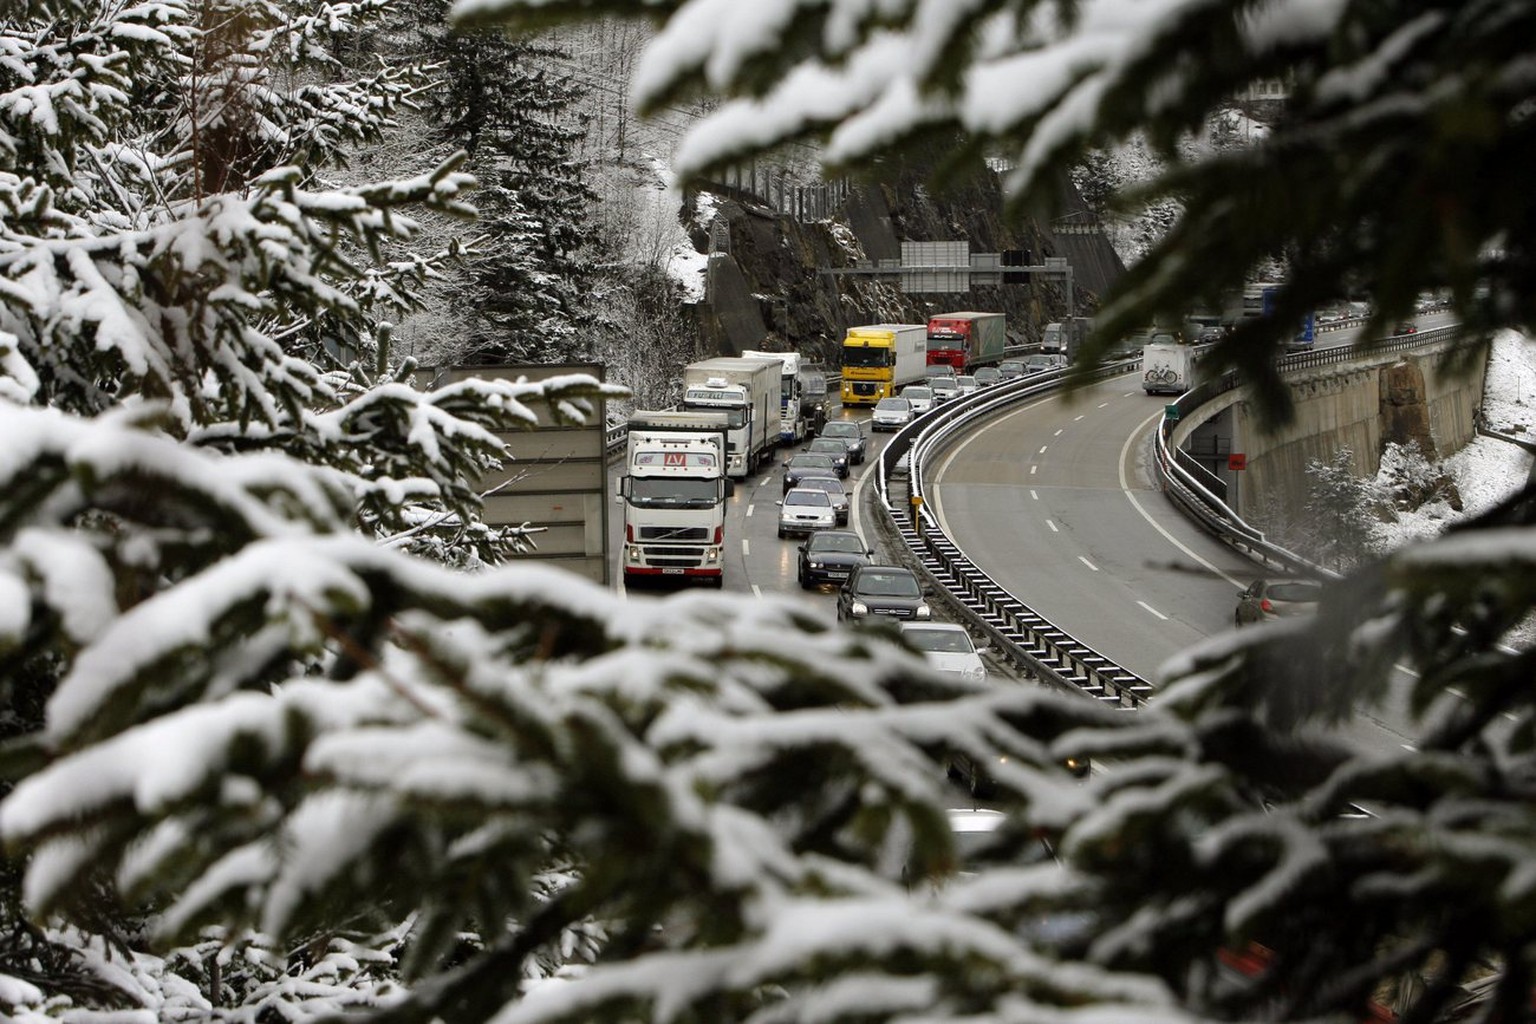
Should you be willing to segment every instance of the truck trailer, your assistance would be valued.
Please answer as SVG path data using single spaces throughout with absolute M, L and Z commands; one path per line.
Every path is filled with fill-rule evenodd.
M 691 411 L 726 413 L 729 417 L 727 475 L 741 480 L 753 473 L 779 440 L 779 401 L 782 364 L 778 359 L 754 359 L 730 357 L 716 357 L 691 364 L 684 368 L 684 394 L 682 408 Z
M 894 324 L 878 324 L 849 328 L 843 341 L 841 399 L 844 406 L 873 405 L 883 398 L 895 395 L 900 388 L 923 378 L 926 366 L 926 325 Z
M 794 445 L 805 439 L 809 428 L 809 416 L 803 399 L 801 370 L 802 360 L 799 353 L 772 352 L 747 350 L 742 352 L 742 358 L 775 360 L 781 363 L 780 380 L 780 406 L 779 441 L 785 445 Z
M 625 471 L 618 484 L 623 510 L 624 542 L 621 560 L 624 581 L 628 584 L 643 578 L 669 577 L 698 578 L 718 588 L 723 584 L 723 543 L 728 482 L 725 474 L 729 417 L 725 412 L 636 411 L 627 423 Z
M 968 311 L 936 314 L 928 321 L 926 337 L 927 363 L 933 365 L 949 365 L 958 373 L 968 373 L 978 366 L 994 365 L 1000 361 L 1007 343 L 1005 315 L 1001 313 Z

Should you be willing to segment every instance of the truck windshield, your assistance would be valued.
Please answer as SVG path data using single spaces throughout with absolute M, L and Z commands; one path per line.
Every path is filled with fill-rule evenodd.
M 722 412 L 728 416 L 728 427 L 732 429 L 740 428 L 746 425 L 746 409 L 742 406 L 717 406 L 685 401 L 684 408 L 691 411 Z
M 843 366 L 858 367 L 885 367 L 891 364 L 891 348 L 862 347 L 849 347 L 843 348 Z
M 825 397 L 827 393 L 827 382 L 825 376 L 819 373 L 808 373 L 801 376 L 803 392 L 806 397 Z
M 713 479 L 703 480 L 676 478 L 662 478 L 630 477 L 630 502 L 639 507 L 708 508 L 719 501 L 719 482 Z

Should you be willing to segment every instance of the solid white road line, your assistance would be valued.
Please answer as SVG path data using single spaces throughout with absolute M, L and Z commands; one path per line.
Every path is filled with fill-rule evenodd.
M 1121 450 L 1118 469 L 1119 481 L 1122 491 L 1140 515 L 1172 545 L 1192 560 L 1240 590 L 1246 585 L 1221 570 L 1175 538 L 1149 514 L 1130 488 L 1126 467 L 1130 452 L 1137 439 L 1153 421 L 1161 417 L 1164 413 L 1160 410 L 1141 422 L 1127 438 Z

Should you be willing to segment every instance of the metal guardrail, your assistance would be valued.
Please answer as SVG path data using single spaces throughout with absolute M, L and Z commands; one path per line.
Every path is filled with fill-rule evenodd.
M 1245 522 L 1226 502 L 1225 486 L 1211 473 L 1184 452 L 1169 443 L 1175 425 L 1200 406 L 1240 386 L 1235 374 L 1229 373 L 1217 380 L 1206 382 L 1180 396 L 1172 404 L 1177 416 L 1164 415 L 1155 433 L 1155 467 L 1164 491 L 1181 511 L 1211 533 L 1256 560 L 1291 573 L 1323 579 L 1337 579 L 1338 574 L 1266 539 L 1262 531 Z M 1277 363 L 1282 373 L 1342 363 L 1359 357 L 1350 345 L 1303 352 L 1284 357 Z M 1372 347 L 1375 352 L 1394 353 L 1441 343 L 1453 334 L 1456 327 L 1444 327 L 1383 341 Z
M 923 461 L 981 419 L 1062 387 L 1069 370 L 1038 374 L 982 391 L 938 409 L 898 432 L 878 457 L 876 484 L 887 523 L 923 570 L 1015 665 L 1059 686 L 1075 690 L 1111 706 L 1135 709 L 1155 694 L 1154 685 L 1055 626 L 1006 590 L 972 562 L 941 528 L 924 503 Z M 1292 571 L 1328 576 L 1332 572 L 1268 541 L 1227 506 L 1219 480 L 1184 453 L 1168 445 L 1173 421 L 1165 415 L 1155 434 L 1157 476 L 1180 509 L 1249 554 Z M 1281 360 L 1281 370 L 1298 370 L 1345 361 L 1355 356 L 1349 347 L 1296 353 Z M 1189 391 L 1173 403 L 1181 415 L 1239 385 L 1234 374 Z M 1375 351 L 1395 352 L 1438 343 L 1455 328 L 1445 328 L 1380 343 Z M 1140 357 L 1100 367 L 1086 379 L 1090 384 L 1139 368 Z M 905 501 L 898 492 L 899 467 L 907 463 Z
M 1152 695 L 1153 685 L 1052 624 L 993 580 L 945 534 L 922 500 L 924 492 L 923 466 L 926 458 L 981 419 L 1060 388 L 1069 371 L 1059 370 L 1033 375 L 985 389 L 936 409 L 895 434 L 876 461 L 876 485 L 887 524 L 900 538 L 927 578 L 938 584 L 1014 665 L 1058 686 L 1072 689 L 1114 707 L 1136 708 Z M 1088 378 L 1091 382 L 1114 377 L 1140 366 L 1139 358 L 1099 368 Z M 897 495 L 898 466 L 907 462 L 905 496 Z

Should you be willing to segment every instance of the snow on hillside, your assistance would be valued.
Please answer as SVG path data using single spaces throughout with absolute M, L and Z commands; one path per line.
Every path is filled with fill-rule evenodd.
M 1480 436 L 1446 459 L 1440 467 L 1455 485 L 1463 506 L 1458 512 L 1443 497 L 1413 510 L 1398 511 L 1395 521 L 1377 524 L 1376 544 L 1382 551 L 1395 549 L 1413 541 L 1432 538 L 1458 520 L 1486 511 L 1518 490 L 1531 474 L 1533 459 L 1529 453 L 1509 442 Z M 1491 429 L 1536 439 L 1536 342 L 1514 331 L 1503 331 L 1495 338 L 1489 358 L 1484 389 L 1483 415 Z M 1385 488 L 1386 465 L 1376 483 Z

